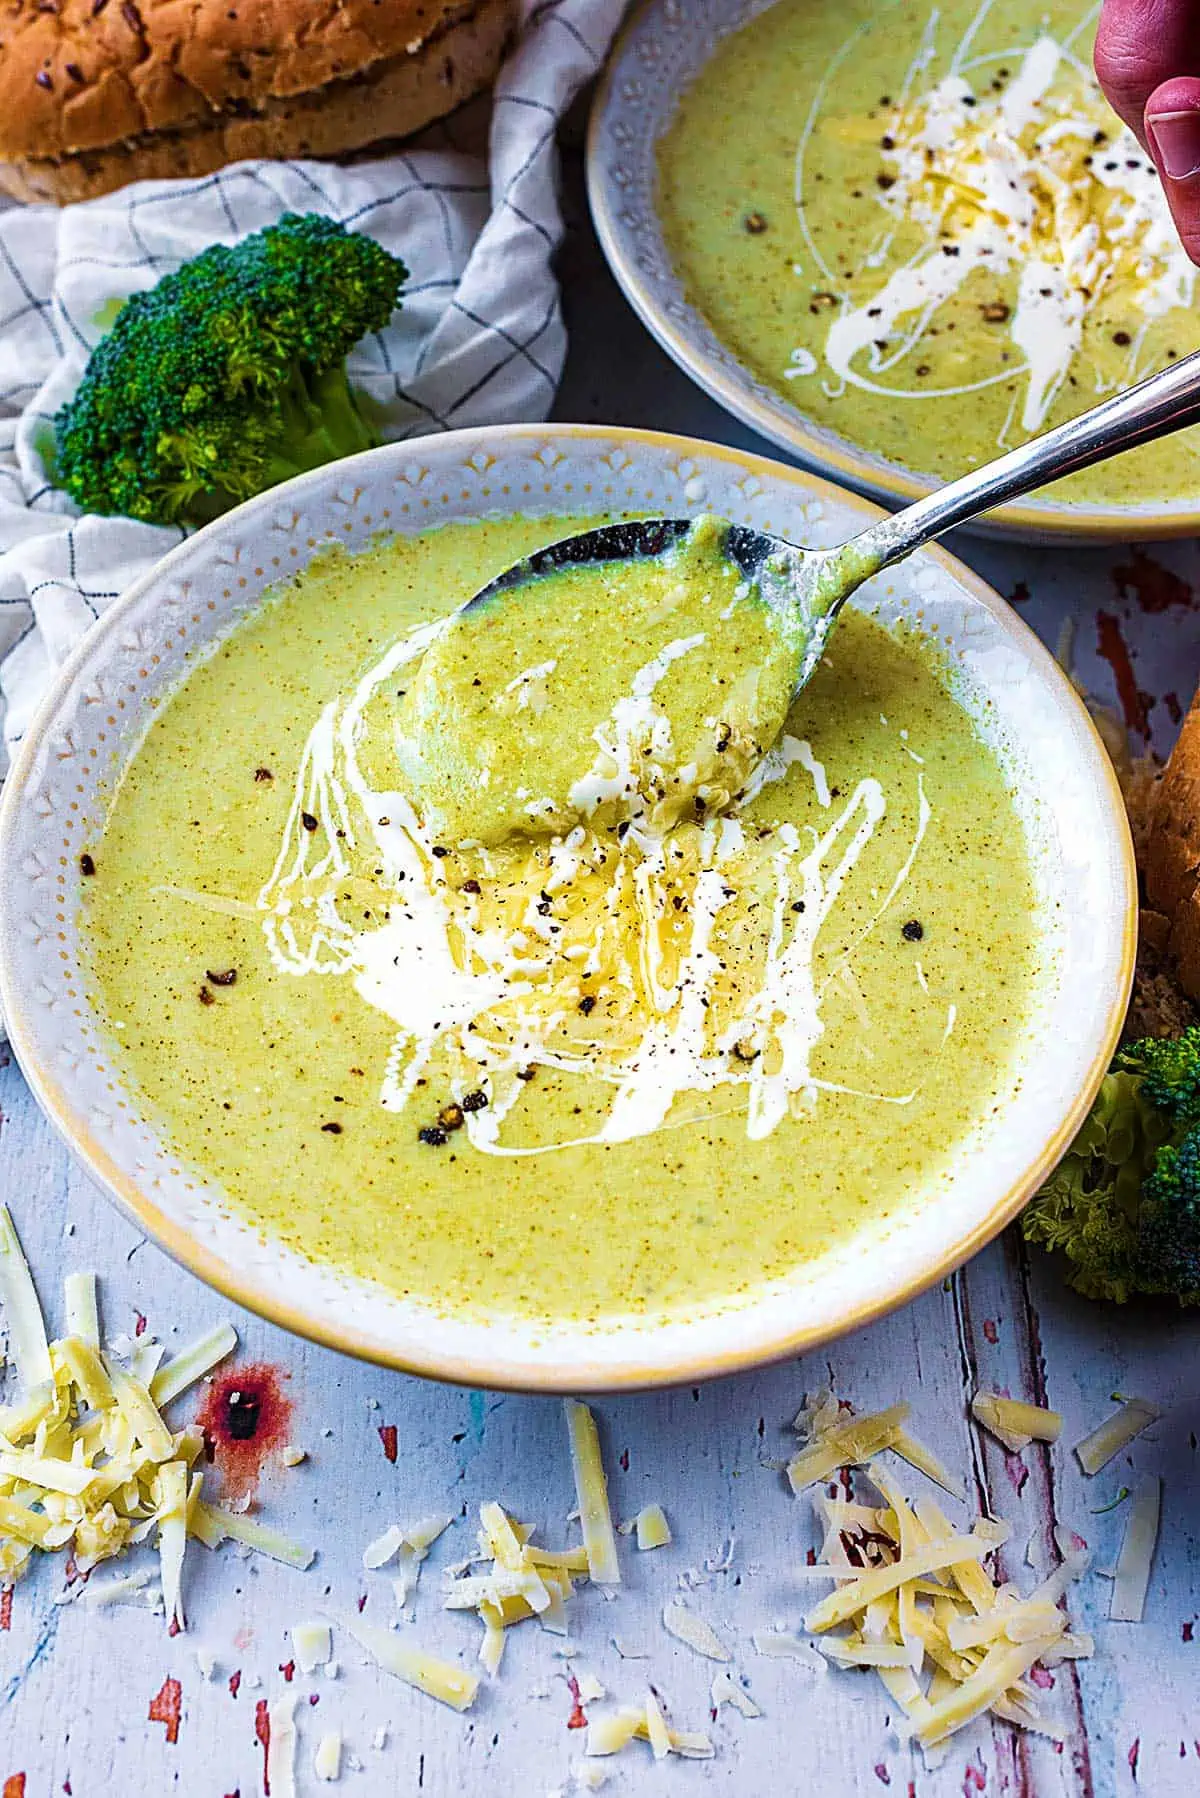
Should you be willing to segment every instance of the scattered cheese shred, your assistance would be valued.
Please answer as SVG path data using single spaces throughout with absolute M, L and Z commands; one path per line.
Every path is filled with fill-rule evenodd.
M 621 1579 L 615 1535 L 608 1498 L 607 1485 L 595 1419 L 589 1408 L 579 1400 L 567 1399 L 564 1403 L 584 1546 L 587 1552 L 589 1577 L 595 1584 L 618 1584 Z
M 876 1414 L 861 1418 L 855 1417 L 821 1426 L 820 1419 L 827 1414 L 819 1410 L 815 1415 L 814 1432 L 809 1442 L 787 1465 L 787 1474 L 792 1490 L 797 1495 L 811 1485 L 826 1480 L 844 1466 L 864 1465 L 885 1449 L 894 1446 L 910 1413 L 910 1405 L 901 1403 Z
M 0 1298 L 9 1331 L 11 1352 L 26 1393 L 53 1381 L 49 1348 L 43 1315 L 29 1267 L 24 1255 L 10 1214 L 6 1206 L 0 1204 Z
M 114 1364 L 108 1370 L 115 1402 L 129 1426 L 135 1439 L 156 1462 L 170 1459 L 175 1450 L 174 1438 L 161 1416 L 145 1385 L 132 1374 Z
M 342 1736 L 339 1730 L 334 1729 L 323 1734 L 320 1739 L 314 1757 L 314 1772 L 317 1779 L 326 1782 L 336 1782 L 340 1776 L 342 1752 Z
M 332 1657 L 332 1641 L 330 1625 L 320 1621 L 309 1621 L 293 1626 L 290 1631 L 295 1661 L 301 1673 L 306 1675 L 328 1664 Z
M 393 1560 L 405 1542 L 404 1532 L 398 1524 L 392 1524 L 368 1545 L 363 1551 L 362 1564 L 368 1570 L 377 1570 Z
M 481 1505 L 478 1555 L 446 1571 L 443 1603 L 447 1609 L 476 1610 L 485 1629 L 479 1656 L 488 1673 L 496 1674 L 503 1652 L 503 1632 L 511 1625 L 536 1616 L 543 1628 L 562 1636 L 566 1632 L 565 1605 L 574 1593 L 572 1573 L 587 1574 L 587 1555 L 583 1546 L 567 1551 L 548 1551 L 531 1542 L 529 1529 L 512 1519 L 495 1500 Z M 470 1572 L 475 1566 L 485 1571 Z
M 1113 1458 L 1161 1415 L 1159 1409 L 1147 1400 L 1135 1398 L 1124 1401 L 1120 1408 L 1075 1446 L 1074 1452 L 1082 1470 L 1087 1476 L 1093 1476 L 1104 1468 Z
M 77 1272 L 66 1276 L 64 1282 L 64 1305 L 67 1335 L 79 1338 L 91 1348 L 98 1351 L 100 1347 L 100 1333 L 96 1275 L 91 1272 Z
M 1035 1440 L 1048 1443 L 1057 1442 L 1062 1428 L 1062 1418 L 1059 1413 L 991 1392 L 978 1391 L 972 1401 L 971 1410 L 976 1420 L 1011 1452 L 1019 1452 Z
M 593 1757 L 609 1756 L 619 1752 L 632 1741 L 643 1718 L 641 1712 L 625 1709 L 604 1716 L 591 1718 L 588 1723 L 585 1755 Z
M 729 1650 L 708 1622 L 692 1610 L 682 1600 L 672 1599 L 665 1604 L 662 1617 L 664 1627 L 670 1635 L 683 1642 L 705 1658 L 720 1662 L 729 1662 L 732 1658 Z
M 188 1345 L 155 1372 L 149 1383 L 149 1395 L 158 1407 L 164 1407 L 231 1354 L 237 1346 L 238 1337 L 231 1323 L 225 1321 Z
M 738 1710 L 745 1718 L 752 1719 L 761 1717 L 762 1711 L 750 1694 L 724 1669 L 713 1676 L 710 1691 L 712 1710 L 717 1711 L 725 1704 Z
M 670 1734 L 660 1706 L 652 1691 L 648 1691 L 645 1704 L 645 1730 L 655 1761 L 667 1759 L 671 1751 L 671 1743 Z
M 821 1564 L 802 1573 L 834 1580 L 836 1589 L 805 1619 L 809 1628 L 821 1634 L 845 1625 L 842 1635 L 826 1635 L 821 1652 L 840 1665 L 873 1668 L 904 1716 L 904 1730 L 930 1749 L 986 1711 L 1029 1729 L 1048 1731 L 1027 1676 L 1036 1664 L 1084 1657 L 1093 1651 L 1090 1637 L 1071 1633 L 1061 1602 L 1070 1582 L 1082 1576 L 1087 1554 L 1070 1547 L 1057 1567 L 1026 1597 L 1011 1585 L 995 1586 L 981 1562 L 1009 1536 L 1007 1525 L 980 1517 L 968 1533 L 956 1532 L 935 1502 L 925 1497 L 913 1504 L 884 1468 L 873 1462 L 867 1473 L 885 1503 L 878 1508 L 818 1493 L 814 1504 L 826 1530 Z M 768 1638 L 754 1638 L 760 1652 Z
M 173 1460 L 160 1465 L 157 1476 L 158 1499 L 157 1516 L 162 1588 L 166 1616 L 181 1628 L 185 1625 L 182 1603 L 182 1576 L 186 1544 L 189 1479 L 188 1464 L 183 1460 Z
M 270 1793 L 272 1798 L 296 1798 L 295 1767 L 297 1736 L 295 1721 L 295 1698 L 283 1697 L 270 1702 L 268 1709 L 269 1729 L 264 1778 L 264 1790 Z
M 199 1501 L 192 1507 L 189 1517 L 189 1530 L 208 1547 L 215 1548 L 225 1539 L 234 1540 L 270 1558 L 303 1571 L 310 1567 L 315 1557 L 315 1551 L 298 1544 L 246 1514 L 233 1512 Z
M 366 1624 L 359 1617 L 347 1617 L 344 1622 L 345 1629 L 383 1669 L 398 1679 L 458 1711 L 465 1711 L 474 1703 L 480 1683 L 478 1676 L 422 1650 L 406 1647 L 389 1631 Z
M 1159 1528 L 1161 1500 L 1161 1481 L 1157 1475 L 1143 1475 L 1136 1485 L 1115 1572 L 1109 1612 L 1111 1620 L 1137 1622 L 1142 1620 Z
M 649 1551 L 671 1544 L 672 1536 L 668 1521 L 661 1505 L 653 1503 L 639 1510 L 634 1520 L 637 1547 L 639 1551 Z
M 648 1741 L 657 1760 L 672 1753 L 684 1758 L 710 1759 L 714 1752 L 710 1739 L 701 1733 L 676 1730 L 668 1726 L 655 1696 L 650 1692 L 642 1709 L 625 1708 L 589 1721 L 584 1755 L 591 1757 L 602 1757 L 620 1753 L 634 1738 Z
M 962 1484 L 933 1453 L 902 1427 L 891 1444 L 892 1452 L 921 1472 L 953 1497 L 964 1500 L 965 1492 Z
M 825 1659 L 807 1643 L 786 1631 L 778 1630 L 766 1630 L 753 1633 L 751 1640 L 756 1653 L 766 1657 L 791 1659 L 814 1672 L 825 1672 L 826 1664 Z

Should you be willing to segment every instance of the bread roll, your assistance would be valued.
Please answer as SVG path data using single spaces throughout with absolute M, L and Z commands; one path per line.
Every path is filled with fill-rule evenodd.
M 1166 955 L 1184 992 L 1193 1000 L 1200 1000 L 1200 695 L 1196 696 L 1185 719 L 1177 743 L 1155 788 L 1149 811 L 1149 824 L 1143 852 L 1145 897 L 1148 909 L 1166 921 L 1156 928 L 1165 941 Z
M 28 6 L 0 23 L 0 189 L 20 199 L 65 202 L 89 198 L 142 178 L 204 175 L 244 157 L 330 156 L 406 136 L 452 110 L 493 81 L 515 25 L 517 0 L 220 0 L 42 0 L 43 11 Z

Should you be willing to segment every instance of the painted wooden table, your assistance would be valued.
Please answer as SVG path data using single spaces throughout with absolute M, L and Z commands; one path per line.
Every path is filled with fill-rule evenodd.
M 1200 1317 L 1142 1308 L 1119 1312 L 1076 1301 L 1011 1232 L 942 1288 L 826 1352 L 711 1386 L 598 1401 L 616 1512 L 626 1518 L 651 1499 L 667 1507 L 675 1542 L 652 1555 L 624 1547 L 625 1583 L 615 1596 L 584 1587 L 574 1604 L 571 1659 L 533 1626 L 514 1631 L 500 1678 L 463 1718 L 369 1667 L 335 1619 L 353 1612 L 386 1625 L 396 1612 L 389 1576 L 363 1571 L 362 1548 L 386 1527 L 444 1507 L 463 1517 L 435 1548 L 403 1633 L 448 1656 L 474 1659 L 479 1625 L 438 1605 L 439 1566 L 467 1554 L 478 1502 L 495 1497 L 562 1544 L 574 1499 L 565 1429 L 557 1401 L 438 1387 L 355 1364 L 235 1313 L 244 1358 L 280 1370 L 294 1412 L 287 1434 L 307 1454 L 300 1466 L 264 1470 L 259 1493 L 264 1517 L 319 1551 L 307 1573 L 234 1552 L 188 1551 L 188 1631 L 172 1638 L 147 1606 L 90 1608 L 60 1561 L 45 1564 L 0 1611 L 0 1778 L 6 1798 L 183 1793 L 192 1798 L 264 1792 L 263 1710 L 280 1696 L 296 1699 L 298 1792 L 320 1791 L 312 1760 L 320 1735 L 337 1727 L 346 1737 L 341 1782 L 350 1793 L 531 1798 L 572 1791 L 582 1743 L 569 1678 L 591 1672 L 617 1701 L 639 1701 L 652 1681 L 681 1727 L 709 1728 L 717 1750 L 712 1761 L 655 1764 L 642 1744 L 605 1763 L 607 1792 L 734 1793 L 740 1798 L 1027 1795 L 1043 1798 L 1104 1798 L 1137 1790 L 1168 1798 L 1200 1791 L 1200 1553 L 1196 1469 L 1200 1411 Z M 860 1409 L 909 1398 L 917 1431 L 966 1480 L 974 1501 L 1015 1524 L 1013 1572 L 1030 1584 L 1022 1550 L 1031 1533 L 1044 1566 L 1046 1525 L 1067 1519 L 1111 1566 L 1124 1510 L 1103 1511 L 1136 1469 L 1164 1476 L 1163 1525 L 1144 1624 L 1108 1623 L 1108 1583 L 1092 1574 L 1073 1597 L 1077 1621 L 1096 1632 L 1096 1660 L 1058 1670 L 1045 1701 L 1066 1734 L 1061 1744 L 984 1726 L 963 1733 L 935 1772 L 896 1740 L 883 1691 L 871 1675 L 813 1671 L 755 1653 L 751 1635 L 766 1625 L 796 1626 L 812 1592 L 792 1576 L 815 1537 L 808 1505 L 792 1500 L 778 1467 L 801 1395 L 829 1381 Z M 972 541 L 957 547 L 1054 644 L 1067 617 L 1077 620 L 1076 667 L 1095 695 L 1123 702 L 1163 748 L 1200 672 L 1200 551 L 1192 544 L 1145 551 L 1041 551 Z M 115 1214 L 49 1131 L 12 1065 L 0 1071 L 0 1189 L 15 1215 L 55 1328 L 61 1328 L 61 1273 L 84 1267 L 100 1272 L 107 1333 L 135 1332 L 141 1318 L 171 1346 L 230 1310 Z M 558 415 L 653 426 L 754 444 L 661 356 L 616 294 L 583 219 L 575 181 L 575 225 L 562 262 L 573 347 Z M 967 1425 L 966 1402 L 979 1383 L 1053 1405 L 1066 1415 L 1062 1444 L 1011 1459 Z M 709 1716 L 711 1665 L 660 1627 L 663 1602 L 680 1591 L 726 1638 L 762 1717 Z M 1162 1421 L 1094 1481 L 1083 1480 L 1068 1447 L 1108 1412 L 1113 1391 L 1150 1397 L 1164 1409 Z M 336 1669 L 307 1677 L 294 1668 L 289 1627 L 322 1614 L 334 1618 Z M 169 1712 L 178 1681 L 178 1726 L 150 1717 Z

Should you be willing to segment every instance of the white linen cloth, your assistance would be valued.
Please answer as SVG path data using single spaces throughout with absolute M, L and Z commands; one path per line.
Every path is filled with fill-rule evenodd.
M 59 209 L 39 206 L 0 212 L 0 701 L 4 709 L 0 775 L 57 667 L 111 601 L 181 538 L 179 530 L 86 515 L 49 483 L 41 446 L 50 441 L 53 414 L 72 392 L 116 302 L 145 288 L 213 242 L 233 243 L 290 211 L 326 213 L 377 238 L 410 268 L 401 309 L 386 330 L 364 340 L 349 357 L 350 378 L 379 404 L 389 439 L 492 422 L 538 421 L 547 416 L 561 372 L 566 340 L 551 259 L 563 231 L 557 195 L 556 129 L 568 102 L 601 65 L 624 0 L 522 0 L 520 32 L 491 100 L 430 131 L 412 148 L 347 168 L 316 162 L 247 161 L 202 179 L 138 183 L 100 199 Z

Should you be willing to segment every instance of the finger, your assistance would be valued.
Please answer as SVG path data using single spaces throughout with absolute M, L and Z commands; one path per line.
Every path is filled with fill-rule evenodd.
M 1109 103 L 1145 145 L 1145 110 L 1152 94 L 1175 76 L 1200 76 L 1200 17 L 1190 0 L 1105 0 L 1098 27 L 1094 53 L 1095 71 Z
M 1154 89 L 1147 102 L 1145 120 L 1149 146 L 1157 164 L 1177 231 L 1191 260 L 1200 263 L 1200 77 L 1175 77 Z

